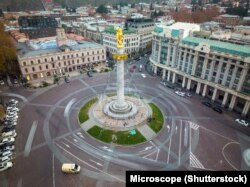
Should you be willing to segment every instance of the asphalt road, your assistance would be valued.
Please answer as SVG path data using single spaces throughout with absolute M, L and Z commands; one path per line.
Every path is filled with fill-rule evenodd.
M 143 78 L 138 70 L 132 73 L 128 71 L 130 65 L 126 64 L 126 73 L 125 78 L 127 90 L 132 90 L 147 99 L 157 104 L 164 114 L 165 120 L 164 128 L 153 140 L 136 146 L 119 146 L 112 144 L 106 144 L 95 140 L 87 135 L 80 127 L 77 119 L 78 111 L 83 104 L 90 99 L 104 93 L 113 92 L 115 88 L 116 75 L 115 71 L 103 74 L 96 74 L 92 77 L 83 76 L 72 79 L 70 83 L 62 83 L 53 87 L 31 91 L 19 87 L 2 89 L 5 94 L 4 99 L 13 98 L 19 99 L 21 108 L 19 124 L 17 128 L 17 134 L 14 167 L 0 174 L 0 186 L 23 187 L 45 186 L 50 187 L 62 186 L 66 187 L 83 186 L 125 186 L 125 170 L 244 170 L 249 170 L 242 157 L 242 153 L 250 144 L 250 130 L 234 123 L 234 114 L 226 111 L 221 115 L 201 104 L 202 97 L 195 95 L 189 98 L 183 98 L 176 95 L 173 90 L 160 85 L 160 78 L 150 76 L 143 68 L 143 72 L 147 77 Z M 79 164 L 82 169 L 79 175 L 66 175 L 61 172 L 61 165 L 65 162 L 73 162 Z M 72 99 L 75 101 L 70 108 L 69 112 L 65 115 L 65 108 Z M 13 95 L 8 96 L 9 92 Z

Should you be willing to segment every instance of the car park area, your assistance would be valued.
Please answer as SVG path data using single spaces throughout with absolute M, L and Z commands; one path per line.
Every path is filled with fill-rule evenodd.
M 1 121 L 1 125 L 0 142 L 0 171 L 4 171 L 12 167 L 13 167 L 13 158 L 15 147 L 15 138 L 17 137 L 17 133 L 15 129 L 16 126 L 18 122 L 19 112 L 20 111 L 18 107 L 18 101 L 14 99 L 11 99 L 7 104 L 6 110 L 4 116 L 3 121 Z

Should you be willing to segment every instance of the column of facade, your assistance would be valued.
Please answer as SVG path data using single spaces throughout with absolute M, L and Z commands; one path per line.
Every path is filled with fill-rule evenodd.
M 218 66 L 217 73 L 215 78 L 215 82 L 218 83 L 220 76 L 221 70 L 223 63 L 221 60 L 219 63 L 219 68 Z
M 185 86 L 186 78 L 184 75 L 182 83 L 182 88 L 186 87 Z
M 206 95 L 207 90 L 207 86 L 208 85 L 204 84 L 203 93 L 202 91 L 202 96 L 205 97 Z
M 163 79 L 165 79 L 166 75 L 166 69 L 161 70 L 163 71 L 162 78 Z
M 170 43 L 169 41 L 168 46 L 167 59 L 167 64 L 169 67 L 170 63 L 171 49 L 171 47 Z
M 197 83 L 196 94 L 199 94 L 200 93 L 201 83 L 199 82 Z
M 177 49 L 178 51 L 177 46 L 175 43 L 173 46 L 173 53 L 171 66 L 174 67 L 175 67 L 176 59 Z
M 187 89 L 188 90 L 190 90 L 191 84 L 191 79 L 188 78 Z
M 191 75 L 195 75 L 196 65 L 197 67 L 198 55 L 198 51 L 195 52 L 194 61 L 192 67 Z M 190 54 L 190 56 L 191 56 L 191 55 Z
M 180 51 L 178 51 L 178 56 L 179 54 L 177 64 L 177 69 L 181 70 L 180 63 L 181 60 L 181 56 L 182 52 Z
M 189 71 L 191 64 L 191 55 L 189 54 L 188 62 L 186 74 L 187 72 L 189 75 Z M 191 72 L 192 72 L 192 71 L 191 70 Z
M 236 96 L 232 95 L 231 101 L 229 106 L 229 110 L 232 111 L 235 105 L 236 100 Z
M 227 63 L 226 68 L 222 82 L 222 86 L 223 84 L 225 87 L 226 83 L 228 77 L 230 66 L 231 66 L 230 63 Z
M 224 107 L 226 104 L 228 96 L 228 92 L 225 92 L 224 95 L 222 103 L 222 107 Z
M 170 81 L 170 75 L 171 73 L 168 69 L 168 74 L 167 81 Z
M 217 88 L 214 88 L 213 94 L 212 97 L 212 102 L 214 102 L 216 98 L 217 92 Z
M 162 47 L 161 46 L 161 42 L 159 42 L 159 46 L 158 57 L 157 62 L 160 63 L 161 51 Z
M 212 76 L 214 69 L 214 67 L 215 63 L 214 58 L 211 63 L 210 69 L 208 77 L 208 81 L 211 81 L 212 80 Z
M 237 87 L 237 91 L 241 91 L 243 84 L 246 78 L 246 76 L 248 72 L 248 65 L 249 64 L 245 65 L 242 73 L 239 80 Z
M 187 52 L 185 48 L 184 55 L 182 63 L 182 68 L 180 69 L 184 72 L 186 60 Z
M 205 77 L 207 66 L 208 60 L 207 56 L 206 56 L 203 64 L 201 78 L 204 79 L 205 79 Z
M 173 74 L 172 83 L 175 83 L 176 75 L 176 73 L 174 71 Z
M 157 66 L 155 64 L 154 69 L 154 73 L 156 76 L 157 72 Z
M 235 80 L 236 74 L 238 70 L 238 68 L 239 67 L 235 66 L 231 79 L 229 86 L 229 88 L 232 88 Z
M 250 105 L 250 101 L 247 101 L 244 106 L 243 110 L 241 114 L 242 116 L 246 116 L 249 110 Z

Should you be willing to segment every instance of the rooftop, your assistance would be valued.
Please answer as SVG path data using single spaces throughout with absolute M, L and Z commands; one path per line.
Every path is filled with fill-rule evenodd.
M 187 37 L 182 40 L 182 43 L 188 45 L 197 46 L 201 43 L 205 43 L 209 45 L 210 45 L 210 49 L 216 51 L 226 53 L 228 53 L 232 55 L 236 55 L 244 57 L 250 57 L 250 47 L 248 46 L 239 45 L 225 42 L 218 41 L 206 39 L 194 37 Z
M 114 26 L 110 26 L 108 27 L 103 31 L 111 34 L 116 34 L 116 30 L 115 30 Z M 123 34 L 132 34 L 137 33 L 133 30 L 129 29 L 127 30 L 123 29 Z
M 55 53 L 59 53 L 62 52 L 62 48 L 57 47 L 57 45 L 54 45 L 50 43 L 51 44 L 49 48 L 34 50 L 31 49 L 25 44 L 18 43 L 17 46 L 18 52 L 18 56 L 21 58 L 35 57 L 36 56 L 47 55 Z M 83 41 L 79 41 L 75 44 L 70 46 L 65 46 L 68 48 L 72 51 L 84 49 L 97 48 L 102 48 L 103 46 L 99 44 L 92 42 Z

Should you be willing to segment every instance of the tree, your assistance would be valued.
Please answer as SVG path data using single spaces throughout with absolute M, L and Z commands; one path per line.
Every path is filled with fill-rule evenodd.
M 228 14 L 241 16 L 242 17 L 247 16 L 248 9 L 241 6 L 237 7 L 233 8 L 235 7 L 228 8 L 226 9 L 226 13 Z
M 16 54 L 16 49 L 9 36 L 4 30 L 4 27 L 2 23 L 0 25 L 0 74 L 5 74 L 9 73 L 10 74 L 14 74 L 18 73 L 18 66 Z
M 131 8 L 135 8 L 135 3 L 132 3 Z
M 96 12 L 99 13 L 103 14 L 104 12 L 104 14 L 108 13 L 108 10 L 103 4 L 101 5 L 97 8 Z

